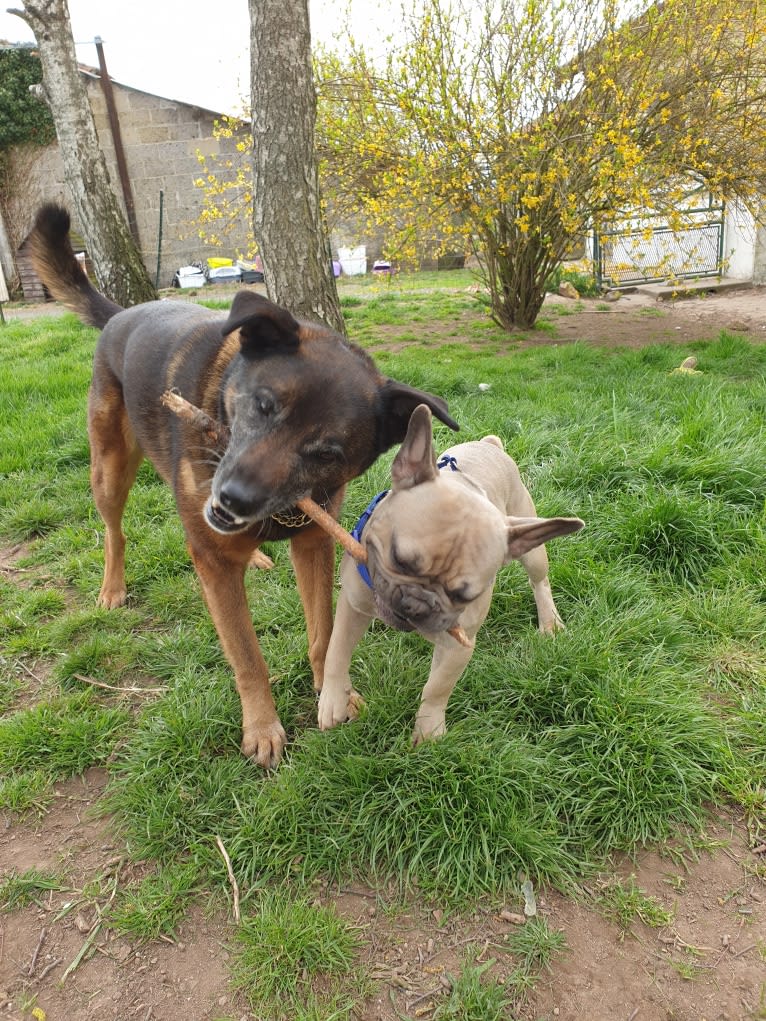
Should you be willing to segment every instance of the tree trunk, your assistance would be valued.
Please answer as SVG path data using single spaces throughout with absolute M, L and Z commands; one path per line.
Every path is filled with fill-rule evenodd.
M 79 70 L 66 0 L 25 0 L 25 9 L 12 11 L 30 26 L 37 41 L 43 72 L 43 91 L 52 113 L 64 166 L 65 177 L 94 268 L 99 288 L 109 298 L 123 307 L 154 299 L 157 295 L 112 189 L 104 155 L 101 149 L 85 87 Z
M 483 250 L 480 256 L 483 274 L 489 292 L 493 319 L 504 329 L 511 332 L 515 329 L 532 329 L 544 302 L 546 281 L 555 265 L 560 261 L 553 258 L 547 246 L 542 244 L 533 236 L 528 236 L 510 226 L 506 217 L 498 216 L 491 229 L 485 229 L 483 236 Z
M 307 0 L 249 0 L 251 27 L 251 80 L 252 98 L 254 230 L 264 264 L 264 276 L 269 298 L 299 315 L 321 321 L 345 333 L 321 206 L 314 142 L 316 99 L 313 81 L 308 6 Z
M 12 246 L 6 228 L 2 206 L 0 204 L 0 266 L 9 288 L 12 289 L 14 283 L 17 279 L 17 274 Z

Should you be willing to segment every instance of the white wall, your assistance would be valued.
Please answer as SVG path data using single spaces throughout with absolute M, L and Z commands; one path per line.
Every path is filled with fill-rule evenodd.
M 753 216 L 736 202 L 726 207 L 724 237 L 724 276 L 747 280 L 753 280 L 756 231 Z
M 766 285 L 766 200 L 762 200 L 760 208 L 759 215 L 760 222 L 755 229 L 755 238 L 753 283 L 757 285 Z

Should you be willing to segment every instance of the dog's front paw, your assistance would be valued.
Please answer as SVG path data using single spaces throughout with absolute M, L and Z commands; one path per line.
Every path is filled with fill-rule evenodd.
M 248 566 L 255 569 L 270 570 L 274 567 L 274 561 L 266 554 L 259 549 L 253 550 Z
M 275 768 L 279 764 L 287 740 L 285 732 L 279 720 L 277 719 L 269 724 L 254 725 L 243 733 L 241 748 L 243 755 L 254 760 L 258 765 L 267 770 Z
M 553 635 L 559 632 L 566 630 L 562 620 L 556 612 L 555 614 L 545 619 L 541 619 L 539 623 L 539 631 L 543 634 Z
M 361 709 L 364 705 L 364 701 L 361 695 L 349 685 L 333 689 L 326 680 L 319 697 L 318 710 L 318 725 L 320 730 L 328 730 L 340 723 L 357 718 Z
M 104 583 L 99 594 L 97 601 L 97 605 L 109 609 L 117 608 L 125 604 L 127 597 L 127 589 L 123 586 L 111 587 Z
M 414 748 L 425 741 L 435 739 L 443 736 L 446 732 L 446 724 L 444 712 L 435 712 L 425 713 L 421 710 L 416 719 L 412 737 L 412 744 Z

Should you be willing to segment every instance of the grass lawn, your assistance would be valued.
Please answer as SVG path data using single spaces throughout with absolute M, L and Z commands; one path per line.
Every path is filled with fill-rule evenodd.
M 319 877 L 391 885 L 447 907 L 499 903 L 525 879 L 572 893 L 614 853 L 660 842 L 684 827 L 700 827 L 717 806 L 735 802 L 746 809 L 753 840 L 763 839 L 766 754 L 766 478 L 764 454 L 766 348 L 724 332 L 716 342 L 625 350 L 553 344 L 501 354 L 502 333 L 486 321 L 462 279 L 453 288 L 383 286 L 341 295 L 352 338 L 370 348 L 383 372 L 445 396 L 467 439 L 498 433 L 518 463 L 541 515 L 580 515 L 587 524 L 582 534 L 549 543 L 552 588 L 567 630 L 552 639 L 536 633 L 533 596 L 518 564 L 504 569 L 472 662 L 449 703 L 447 737 L 411 750 L 408 739 L 431 654 L 423 640 L 375 624 L 355 656 L 355 680 L 367 704 L 359 722 L 318 733 L 302 615 L 285 544 L 268 547 L 276 568 L 249 576 L 254 624 L 274 676 L 274 697 L 291 741 L 284 764 L 269 778 L 239 755 L 239 706 L 230 673 L 205 610 L 171 496 L 147 464 L 141 469 L 126 512 L 129 606 L 112 612 L 94 606 L 102 571 L 102 526 L 89 497 L 85 402 L 95 333 L 70 317 L 7 324 L 0 332 L 0 543 L 23 571 L 0 572 L 0 807 L 18 814 L 44 812 L 53 781 L 105 763 L 111 778 L 104 806 L 115 814 L 133 858 L 153 863 L 151 875 L 113 898 L 109 923 L 144 940 L 168 932 L 200 890 L 224 899 L 231 886 L 215 837 L 226 847 L 242 897 L 243 920 L 233 952 L 233 981 L 265 1017 L 348 1018 L 370 982 L 352 962 L 360 938 L 332 910 L 309 910 L 311 884 Z M 480 962 L 469 960 L 438 1017 L 503 1018 L 513 992 L 488 985 Z M 556 938 L 541 922 L 518 948 L 520 988 L 556 951 Z M 350 488 L 342 519 L 349 527 L 374 492 L 385 487 L 392 451 Z M 416 322 L 429 327 L 430 343 L 380 345 L 376 330 L 408 332 Z M 0 905 L 17 895 L 23 876 L 0 883 Z M 691 352 L 698 356 L 698 375 L 671 371 Z M 437 446 L 453 442 L 448 430 L 436 423 Z

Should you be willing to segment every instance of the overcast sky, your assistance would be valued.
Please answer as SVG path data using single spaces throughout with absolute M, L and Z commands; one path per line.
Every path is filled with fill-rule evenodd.
M 75 0 L 69 0 L 70 15 L 79 61 L 92 66 L 99 65 L 93 37 L 102 37 L 107 68 L 113 79 L 148 92 L 196 104 L 216 111 L 240 113 L 243 99 L 249 98 L 249 21 L 247 0 Z M 343 0 L 310 0 L 312 39 L 328 43 L 341 26 L 345 10 Z M 23 7 L 23 1 L 5 0 L 0 17 L 0 39 L 13 42 L 35 40 L 23 20 L 6 12 L 7 7 Z M 361 35 L 367 34 L 373 18 L 369 0 L 349 0 L 354 30 Z

